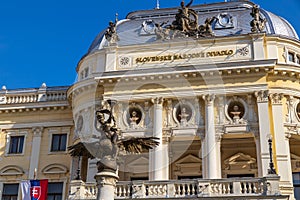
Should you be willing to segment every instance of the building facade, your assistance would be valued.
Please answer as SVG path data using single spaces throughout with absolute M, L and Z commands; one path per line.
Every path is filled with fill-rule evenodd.
M 34 178 L 36 168 L 36 177 L 40 179 L 46 178 L 63 198 L 84 199 L 95 199 L 97 191 L 94 177 L 97 172 L 97 159 L 89 159 L 85 156 L 69 157 L 66 147 L 83 140 L 87 144 L 103 134 L 94 113 L 109 99 L 117 100 L 117 104 L 113 110 L 117 125 L 121 130 L 120 138 L 156 136 L 161 144 L 145 154 L 119 155 L 118 181 L 115 191 L 115 199 L 146 198 L 209 198 L 254 199 L 300 199 L 300 93 L 299 86 L 300 70 L 300 43 L 296 32 L 286 20 L 267 11 L 248 1 L 232 1 L 219 3 L 199 5 L 181 4 L 179 8 L 158 9 L 128 13 L 126 19 L 109 23 L 108 29 L 97 36 L 90 47 L 77 66 L 78 80 L 72 87 L 48 88 L 43 84 L 39 89 L 9 90 L 3 87 L 0 94 L 1 162 L 0 169 L 2 198 L 9 196 L 8 192 L 17 187 L 20 180 Z M 97 157 L 98 149 L 92 145 L 86 145 L 86 149 Z

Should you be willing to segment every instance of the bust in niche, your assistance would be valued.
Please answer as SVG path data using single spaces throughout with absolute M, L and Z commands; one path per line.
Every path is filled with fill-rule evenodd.
M 188 120 L 186 119 L 190 116 L 189 115 L 187 112 L 185 107 L 184 106 L 181 110 L 181 113 L 179 114 L 180 118 L 180 121 L 181 125 L 186 126 Z
M 136 111 L 132 111 L 130 119 L 131 122 L 130 125 L 133 126 L 137 125 L 137 121 L 139 120 L 139 116 L 138 118 L 137 113 Z
M 233 111 L 229 112 L 234 116 L 232 117 L 233 121 L 234 124 L 238 124 L 240 119 L 240 116 L 241 112 L 239 110 L 239 106 L 238 105 L 234 105 L 233 107 Z

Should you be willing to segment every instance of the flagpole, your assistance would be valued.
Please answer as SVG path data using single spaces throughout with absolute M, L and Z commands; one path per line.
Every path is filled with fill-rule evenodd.
M 35 168 L 34 171 L 34 175 L 33 179 L 36 180 L 37 180 L 37 168 Z

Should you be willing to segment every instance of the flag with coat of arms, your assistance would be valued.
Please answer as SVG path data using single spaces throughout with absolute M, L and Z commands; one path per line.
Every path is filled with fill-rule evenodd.
M 49 180 L 27 180 L 21 182 L 22 200 L 47 200 L 48 181 Z

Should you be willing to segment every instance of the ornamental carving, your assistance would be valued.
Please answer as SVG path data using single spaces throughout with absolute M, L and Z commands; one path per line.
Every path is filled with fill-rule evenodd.
M 217 22 L 217 17 L 214 16 L 206 19 L 202 25 L 198 25 L 198 15 L 196 11 L 190 8 L 190 7 L 193 2 L 193 0 L 192 0 L 187 4 L 186 5 L 184 1 L 181 2 L 180 7 L 178 10 L 178 12 L 175 16 L 175 20 L 169 24 L 167 20 L 166 22 L 155 23 L 155 33 L 157 37 L 156 39 L 159 40 L 167 40 L 175 38 L 179 38 L 192 37 L 196 38 L 201 37 L 209 37 L 214 36 L 214 34 L 212 28 L 213 23 Z
M 263 90 L 265 91 L 258 91 L 254 93 L 256 98 L 257 98 L 257 103 L 269 102 L 268 101 L 268 97 L 269 93 L 268 90 Z
M 282 102 L 283 94 L 279 93 L 281 94 L 277 93 L 271 93 L 269 96 L 272 104 L 282 104 Z
M 260 15 L 260 9 L 258 5 L 254 5 L 252 9 L 252 12 L 250 14 L 253 18 L 254 19 L 250 22 L 251 28 L 251 32 L 256 33 L 262 32 L 265 28 L 266 20 L 266 18 L 263 19 Z
M 115 22 L 111 21 L 110 20 L 109 25 L 105 33 L 105 37 L 106 39 L 109 43 L 110 44 L 116 44 L 117 41 L 119 41 L 119 38 L 116 31 L 116 25 L 118 21 L 118 17 L 117 19 L 118 14 L 116 14 L 116 17 Z

